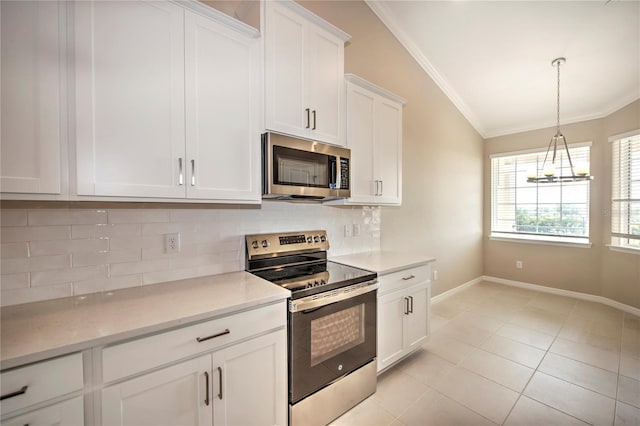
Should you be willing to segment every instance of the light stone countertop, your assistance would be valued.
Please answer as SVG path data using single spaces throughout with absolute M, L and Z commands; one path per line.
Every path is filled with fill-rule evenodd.
M 283 300 L 291 296 L 289 291 L 249 273 L 242 271 L 157 284 L 68 298 L 5 307 L 1 308 L 0 369 L 5 369 L 89 348 L 197 322 Z
M 377 272 L 380 275 L 384 275 L 410 268 L 425 265 L 436 260 L 435 258 L 419 254 L 393 251 L 372 251 L 361 253 L 331 257 L 330 260 L 336 262 Z

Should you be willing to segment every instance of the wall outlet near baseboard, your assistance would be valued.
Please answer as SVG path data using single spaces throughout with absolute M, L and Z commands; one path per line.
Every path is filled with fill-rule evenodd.
M 523 269 L 523 262 L 521 260 L 517 260 L 516 263 L 516 269 Z

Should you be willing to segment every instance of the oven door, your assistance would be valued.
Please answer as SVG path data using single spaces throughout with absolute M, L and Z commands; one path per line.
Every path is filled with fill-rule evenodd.
M 290 403 L 294 404 L 311 394 L 330 384 L 337 379 L 361 367 L 376 357 L 376 304 L 377 284 L 351 291 L 351 296 L 335 302 L 330 301 L 331 297 L 325 297 L 327 304 L 289 313 L 289 358 L 290 370 L 289 379 Z

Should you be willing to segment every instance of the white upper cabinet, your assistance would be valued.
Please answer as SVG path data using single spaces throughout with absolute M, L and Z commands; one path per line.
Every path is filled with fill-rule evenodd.
M 208 199 L 222 199 L 243 201 L 260 200 L 260 130 L 259 119 L 261 102 L 258 84 L 260 76 L 259 43 L 255 38 L 239 37 L 235 30 L 190 12 L 186 12 L 186 108 L 187 196 L 191 198 Z
M 184 12 L 180 6 L 167 2 L 130 1 L 125 2 L 99 1 L 75 2 L 75 17 L 76 137 L 77 191 L 79 195 L 123 196 L 138 197 L 184 197 L 184 186 L 179 184 L 181 161 L 183 173 L 186 168 L 185 148 L 184 89 Z
M 335 200 L 328 204 L 396 205 L 400 205 L 402 198 L 402 110 L 405 100 L 358 77 L 351 74 L 346 74 L 346 122 L 347 147 L 351 149 L 351 197 L 345 200 Z
M 64 5 L 56 2 L 28 1 L 1 1 L 0 6 L 1 23 L 0 27 L 1 41 L 1 170 L 0 185 L 2 193 L 51 194 L 61 194 L 61 187 L 62 115 L 64 111 L 62 104 L 65 73 L 64 66 Z
M 226 202 L 260 202 L 259 172 L 259 95 L 260 51 L 257 31 L 241 23 L 226 25 L 232 20 L 211 9 L 200 14 L 185 10 L 181 3 L 143 1 L 109 2 L 98 1 L 75 3 L 76 151 L 77 195 L 162 199 L 166 198 Z
M 292 1 L 268 1 L 265 6 L 265 83 L 266 103 L 265 107 L 266 129 L 343 146 L 344 84 L 344 43 L 350 36 Z

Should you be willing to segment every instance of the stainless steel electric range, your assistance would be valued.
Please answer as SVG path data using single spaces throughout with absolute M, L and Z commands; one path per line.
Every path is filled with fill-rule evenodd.
M 246 270 L 292 292 L 288 307 L 289 423 L 293 425 L 326 425 L 376 391 L 376 317 L 377 273 L 336 263 L 327 260 L 328 241 L 326 231 L 246 235 Z

